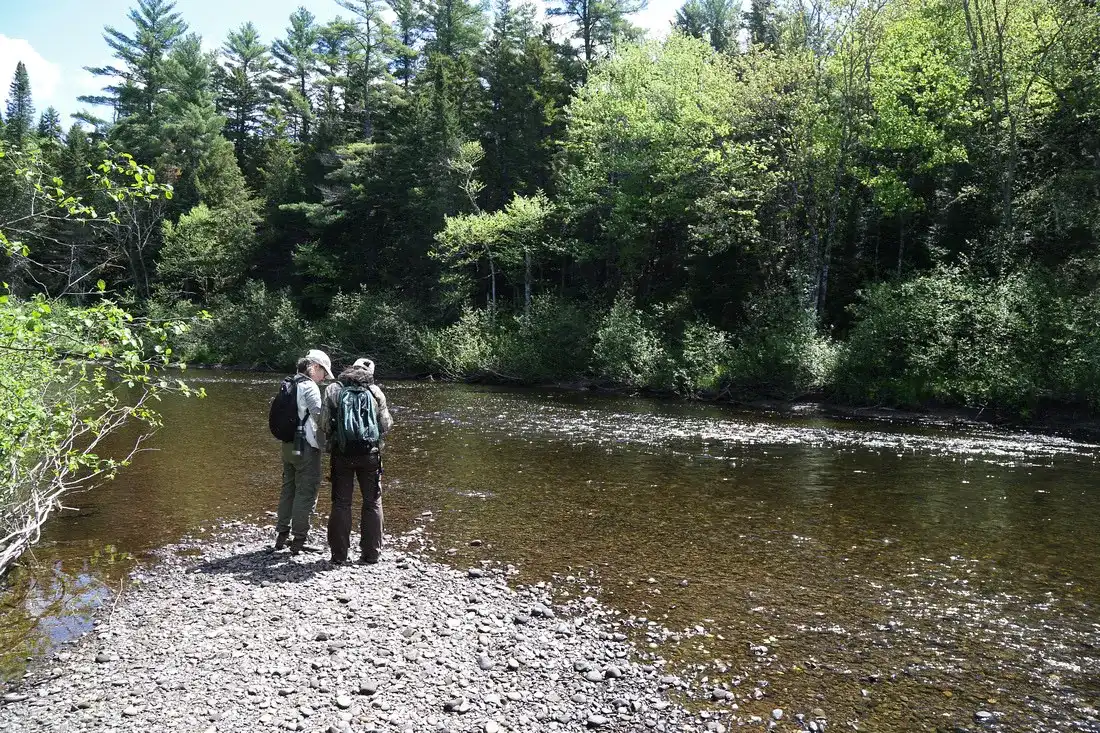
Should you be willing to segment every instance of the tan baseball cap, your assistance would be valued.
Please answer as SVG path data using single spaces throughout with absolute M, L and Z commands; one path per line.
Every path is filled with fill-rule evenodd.
M 322 366 L 325 371 L 326 377 L 329 381 L 335 379 L 331 369 L 331 361 L 328 355 L 323 351 L 316 349 L 312 349 L 306 354 L 306 358 Z

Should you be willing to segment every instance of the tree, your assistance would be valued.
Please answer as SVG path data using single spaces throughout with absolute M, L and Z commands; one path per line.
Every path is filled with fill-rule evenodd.
M 227 118 L 226 130 L 233 145 L 240 166 L 246 170 L 254 170 L 256 153 L 259 143 L 257 136 L 264 114 L 271 101 L 271 79 L 272 63 L 267 46 L 260 41 L 259 34 L 253 23 L 249 22 L 230 32 L 222 49 L 222 63 L 219 68 L 219 109 Z
M 175 3 L 167 0 L 138 0 L 138 6 L 130 10 L 128 17 L 134 25 L 136 31 L 130 36 L 111 26 L 105 26 L 104 38 L 122 66 L 85 67 L 92 75 L 120 80 L 104 88 L 104 94 L 81 96 L 80 101 L 91 104 L 112 105 L 116 120 L 136 115 L 151 119 L 155 116 L 157 103 L 165 87 L 164 61 L 175 43 L 184 36 L 188 28 L 178 13 L 174 13 Z
M 6 417 L 0 438 L 0 575 L 40 538 L 40 529 L 68 492 L 88 488 L 112 476 L 132 458 L 146 436 L 141 436 L 118 459 L 100 455 L 100 447 L 132 421 L 155 427 L 159 417 L 149 406 L 165 392 L 191 392 L 184 382 L 171 380 L 165 368 L 181 366 L 173 354 L 169 338 L 188 329 L 186 323 L 159 322 L 135 317 L 104 297 L 105 282 L 99 281 L 100 303 L 80 309 L 61 299 L 39 295 L 21 299 L 0 291 L 0 410 Z M 0 256 L 19 255 L 33 262 L 29 247 L 13 238 L 43 217 L 71 219 L 92 225 L 105 223 L 104 218 L 82 199 L 65 191 L 65 182 L 43 170 L 41 161 L 33 154 L 18 149 L 2 151 L 0 178 L 19 168 L 15 196 L 40 199 L 30 217 L 14 223 L 0 215 Z M 167 188 L 151 183 L 151 170 L 135 166 L 126 181 L 118 183 L 101 171 L 92 174 L 94 187 L 112 198 L 140 198 L 165 195 Z M 114 161 L 105 161 L 104 166 L 110 171 Z M 131 389 L 115 389 L 121 383 Z
M 583 57 L 586 64 L 591 64 L 600 51 L 610 46 L 612 41 L 629 29 L 628 16 L 645 8 L 647 4 L 646 0 L 553 0 L 554 4 L 546 9 L 549 17 L 562 17 L 577 24 L 573 37 L 582 42 Z
M 748 31 L 750 45 L 764 48 L 775 49 L 779 42 L 779 27 L 775 5 L 775 0 L 751 0 L 750 10 L 746 17 L 745 26 Z
M 18 61 L 8 93 L 6 126 L 5 131 L 9 140 L 16 144 L 21 144 L 25 138 L 34 128 L 34 109 L 29 77 L 26 67 L 23 62 Z
M 419 45 L 426 31 L 427 15 L 421 0 L 385 0 L 394 16 L 391 53 L 394 76 L 399 80 L 404 91 L 408 92 L 412 80 L 416 74 L 420 57 Z
M 551 250 L 546 230 L 554 209 L 545 196 L 540 194 L 530 198 L 517 195 L 503 210 L 493 213 L 479 212 L 446 218 L 444 229 L 435 237 L 439 246 L 431 252 L 431 256 L 442 261 L 449 269 L 444 282 L 452 285 L 464 282 L 460 272 L 485 257 L 490 265 L 491 307 L 495 312 L 497 306 L 496 276 L 498 262 L 508 269 L 522 271 L 521 277 L 524 287 L 524 313 L 529 317 L 532 299 L 533 275 L 532 265 L 536 258 Z
M 764 141 L 756 140 L 751 111 L 772 91 L 771 71 L 735 57 L 717 54 L 701 40 L 675 34 L 662 45 L 650 44 L 629 48 L 607 62 L 597 65 L 571 105 L 565 144 L 566 161 L 556 205 L 569 233 L 583 244 L 578 256 L 609 271 L 602 285 L 616 291 L 625 284 L 659 299 L 683 292 L 706 302 L 711 292 L 735 283 L 716 283 L 713 274 L 722 256 L 735 259 L 726 266 L 744 271 L 753 263 L 752 253 L 762 245 L 757 210 L 772 195 L 778 179 Z
M 162 165 L 173 170 L 177 178 L 177 207 L 186 210 L 200 201 L 201 170 L 216 149 L 230 145 L 221 134 L 227 121 L 216 111 L 213 71 L 215 66 L 214 53 L 203 51 L 200 37 L 191 34 L 173 47 L 165 66 L 166 92 L 161 103 L 163 111 Z
M 311 95 L 312 81 L 317 69 L 317 52 L 316 47 L 319 37 L 319 30 L 315 22 L 315 16 L 302 6 L 290 16 L 290 24 L 286 31 L 286 38 L 274 41 L 272 53 L 277 62 L 277 75 L 280 81 L 287 86 L 285 90 L 285 104 L 297 139 L 304 142 L 310 138 L 310 127 L 313 111 Z
M 54 141 L 59 143 L 62 139 L 63 133 L 60 120 L 60 116 L 58 112 L 54 107 L 50 106 L 42 113 L 39 121 L 37 131 L 40 138 Z
M 370 140 L 373 135 L 373 122 L 377 106 L 376 100 L 392 82 L 390 77 L 386 53 L 395 46 L 391 29 L 383 17 L 381 0 L 339 0 L 340 4 L 354 13 L 355 19 L 351 27 L 351 39 L 359 50 L 352 75 L 357 89 L 357 112 L 361 119 L 360 130 L 362 140 Z
M 547 41 L 534 30 L 535 7 L 527 3 L 513 9 L 508 0 L 499 0 L 491 36 L 485 48 L 482 75 L 488 86 L 488 102 L 480 125 L 485 153 L 484 174 L 487 207 L 492 210 L 501 208 L 517 193 L 530 195 L 539 190 L 549 190 L 553 183 L 552 160 L 558 149 L 557 141 L 563 129 L 564 109 L 569 97 L 570 89 Z
M 432 0 L 428 6 L 429 26 L 431 37 L 427 45 L 429 54 L 437 54 L 453 59 L 458 59 L 476 50 L 483 42 L 486 25 L 485 5 L 464 0 Z
M 708 41 L 717 52 L 724 52 L 736 50 L 737 32 L 740 25 L 740 10 L 733 0 L 688 0 L 677 12 L 672 26 L 684 34 Z

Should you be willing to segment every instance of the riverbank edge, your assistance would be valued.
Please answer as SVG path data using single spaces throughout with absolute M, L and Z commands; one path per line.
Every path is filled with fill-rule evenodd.
M 581 578 L 566 578 L 578 584 L 569 602 L 554 602 L 554 584 L 512 585 L 513 567 L 487 561 L 463 571 L 431 558 L 421 526 L 388 541 L 382 563 L 372 566 L 329 567 L 320 555 L 307 553 L 297 558 L 270 550 L 270 529 L 251 522 L 226 522 L 213 534 L 166 545 L 130 571 L 128 590 L 97 610 L 91 631 L 63 645 L 59 652 L 34 660 L 22 681 L 6 685 L 0 703 L 0 731 L 71 730 L 128 730 L 159 722 L 158 730 L 312 730 L 336 732 L 410 730 L 384 719 L 378 728 L 361 716 L 352 726 L 334 715 L 377 700 L 378 681 L 390 667 L 401 681 L 399 654 L 379 652 L 388 663 L 375 656 L 361 685 L 342 679 L 326 687 L 320 642 L 326 642 L 328 656 L 356 647 L 346 628 L 331 620 L 304 619 L 308 632 L 270 629 L 255 616 L 244 631 L 269 634 L 262 654 L 272 654 L 271 638 L 307 645 L 311 679 L 273 667 L 254 671 L 279 688 L 278 700 L 293 698 L 284 685 L 303 691 L 296 709 L 254 728 L 257 710 L 224 712 L 211 713 L 206 720 L 189 715 L 175 728 L 162 723 L 193 708 L 195 701 L 171 698 L 175 691 L 199 692 L 199 700 L 227 689 L 225 679 L 204 681 L 194 670 L 202 665 L 202 639 L 224 660 L 226 644 L 241 640 L 227 619 L 241 610 L 233 605 L 234 594 L 275 588 L 280 582 L 295 583 L 295 594 L 308 603 L 323 597 L 339 610 L 376 612 L 388 592 L 413 604 L 446 604 L 466 610 L 449 616 L 440 635 L 459 640 L 465 647 L 454 654 L 465 675 L 483 680 L 430 694 L 432 706 L 417 708 L 431 680 L 413 681 L 409 696 L 392 698 L 380 711 L 400 710 L 414 721 L 451 720 L 435 730 L 457 732 L 580 730 L 631 731 L 649 729 L 719 733 L 762 718 L 739 712 L 737 682 L 700 686 L 692 669 L 681 678 L 655 649 L 682 637 L 652 621 L 607 608 L 586 592 L 599 593 Z M 387 632 L 401 644 L 415 640 L 428 623 L 414 615 L 388 624 L 369 619 L 364 628 Z M 543 658 L 546 670 L 517 698 L 513 690 L 536 658 Z M 279 580 L 267 563 L 284 560 L 292 579 Z M 330 707 L 328 728 L 309 719 L 315 709 Z M 156 659 L 168 630 L 173 631 L 169 660 Z M 357 581 L 375 580 L 374 594 L 346 589 Z M 378 587 L 379 575 L 389 580 L 405 578 L 404 591 L 395 584 Z M 193 627 L 220 616 L 222 621 L 193 634 Z M 413 581 L 426 579 L 430 593 L 417 593 Z M 824 730 L 824 714 L 816 709 L 802 720 L 819 720 Z M 471 690 L 492 677 L 492 692 Z M 544 697 L 558 710 L 540 715 Z M 245 701 L 261 695 L 249 685 Z M 324 698 L 309 707 L 300 699 Z M 440 617 L 427 613 L 439 632 Z M 187 639 L 198 639 L 199 648 L 187 647 Z M 321 584 L 310 596 L 311 578 Z M 407 677 L 398 689 L 409 689 Z
M 378 379 L 431 383 L 473 384 L 529 390 L 553 390 L 624 397 L 639 396 L 662 400 L 722 405 L 753 412 L 793 418 L 808 417 L 896 424 L 930 428 L 1006 430 L 1030 432 L 1068 438 L 1083 442 L 1100 443 L 1100 413 L 1085 406 L 1056 403 L 1041 406 L 1032 414 L 1026 417 L 1012 411 L 995 407 L 964 407 L 930 403 L 910 408 L 896 408 L 879 404 L 845 403 L 832 401 L 825 392 L 810 392 L 786 399 L 752 392 L 713 391 L 687 396 L 674 391 L 631 387 L 588 379 L 530 383 L 489 374 L 472 376 L 464 379 L 450 379 L 427 373 L 379 373 Z M 243 365 L 188 363 L 188 369 L 216 371 L 242 371 L 275 374 L 284 372 L 266 367 Z

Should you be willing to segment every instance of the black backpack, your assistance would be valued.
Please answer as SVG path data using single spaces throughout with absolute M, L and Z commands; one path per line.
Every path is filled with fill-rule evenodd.
M 279 392 L 272 401 L 269 412 L 269 429 L 273 436 L 283 442 L 292 442 L 300 423 L 298 415 L 297 394 L 297 384 L 308 377 L 298 374 L 283 379 Z

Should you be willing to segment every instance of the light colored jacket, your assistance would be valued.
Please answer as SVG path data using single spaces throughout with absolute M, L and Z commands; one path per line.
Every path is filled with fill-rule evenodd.
M 305 435 L 307 442 L 313 447 L 323 451 L 325 444 L 324 434 L 318 430 L 322 411 L 321 397 L 319 388 L 313 380 L 307 378 L 298 382 L 297 389 L 297 398 L 298 418 L 300 422 L 305 420 Z

